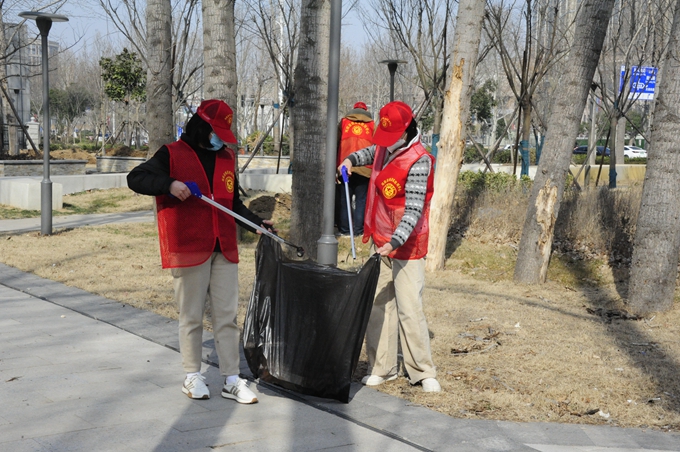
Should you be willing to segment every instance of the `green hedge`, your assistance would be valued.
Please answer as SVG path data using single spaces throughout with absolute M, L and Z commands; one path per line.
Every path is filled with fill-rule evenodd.
M 514 175 L 503 172 L 492 173 L 488 172 L 484 173 L 480 171 L 475 172 L 471 171 L 462 171 L 459 176 L 459 185 L 470 191 L 479 191 L 490 190 L 499 192 L 520 187 L 530 187 L 532 183 L 531 179 L 527 176 L 523 176 L 518 180 Z

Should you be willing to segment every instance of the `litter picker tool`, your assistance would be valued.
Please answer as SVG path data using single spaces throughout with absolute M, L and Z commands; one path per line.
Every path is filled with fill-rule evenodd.
M 351 210 L 351 201 L 349 193 L 349 188 L 348 186 L 349 182 L 349 178 L 347 168 L 343 165 L 341 168 L 342 177 L 344 184 L 347 203 L 347 210 L 349 222 L 350 235 L 351 243 L 352 255 L 353 259 L 356 259 L 356 254 L 354 241 L 353 224 L 353 220 Z
M 280 243 L 296 249 L 297 256 L 300 257 L 304 256 L 304 248 L 291 243 L 268 230 L 258 225 L 207 197 L 202 194 L 198 186 L 195 182 L 185 182 L 185 184 L 190 190 L 193 195 L 216 208 L 226 213 L 257 230 L 263 234 L 268 236 L 276 241 Z

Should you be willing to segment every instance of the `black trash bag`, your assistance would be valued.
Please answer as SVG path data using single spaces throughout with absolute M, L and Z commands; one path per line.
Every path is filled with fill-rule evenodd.
M 305 394 L 348 402 L 352 375 L 357 365 L 377 285 L 380 268 L 379 255 L 375 255 L 356 273 L 317 264 L 311 261 L 290 261 L 283 256 L 280 245 L 264 234 L 260 239 L 256 253 L 256 276 L 253 290 L 245 318 L 243 339 L 245 356 L 251 372 L 262 380 Z

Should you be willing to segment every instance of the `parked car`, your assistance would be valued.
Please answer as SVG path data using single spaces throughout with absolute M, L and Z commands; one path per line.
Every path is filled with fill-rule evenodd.
M 574 154 L 587 154 L 588 150 L 588 146 L 586 145 L 581 145 L 583 146 L 578 146 L 574 148 L 573 153 Z M 597 146 L 596 149 L 596 155 L 601 156 L 604 150 L 604 155 L 606 156 L 610 156 L 610 148 L 607 147 L 605 151 L 604 146 Z
M 624 148 L 624 156 L 628 158 L 647 158 L 647 152 L 646 150 L 636 146 L 629 145 L 625 145 Z

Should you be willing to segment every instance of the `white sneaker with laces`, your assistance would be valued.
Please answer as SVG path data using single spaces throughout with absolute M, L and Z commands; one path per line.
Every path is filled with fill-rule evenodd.
M 376 375 L 368 375 L 362 378 L 361 382 L 365 385 L 370 386 L 377 386 L 387 381 L 393 381 L 397 379 L 399 375 L 395 374 L 394 375 L 383 377 Z
M 209 390 L 205 382 L 205 377 L 198 373 L 187 377 L 184 382 L 182 390 L 187 396 L 193 399 L 209 399 L 210 395 Z
M 256 396 L 249 388 L 244 379 L 239 378 L 236 384 L 232 384 L 232 385 L 225 383 L 221 393 L 222 397 L 235 400 L 239 403 L 246 404 L 251 404 L 259 402 Z
M 426 378 L 422 380 L 421 381 L 422 387 L 424 392 L 441 392 L 441 387 L 438 381 L 434 378 Z

